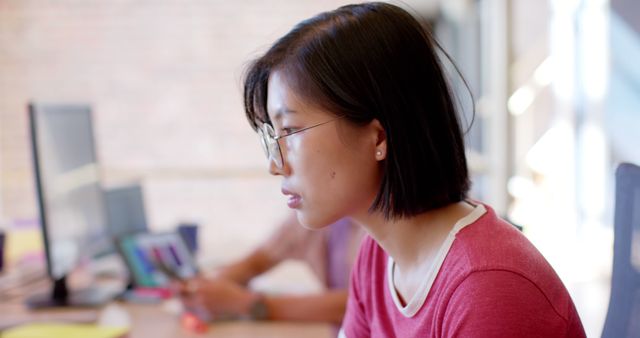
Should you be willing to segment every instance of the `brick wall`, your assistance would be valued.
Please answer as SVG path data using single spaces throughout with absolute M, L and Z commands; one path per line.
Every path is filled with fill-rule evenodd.
M 286 211 L 285 200 L 279 193 L 279 180 L 266 174 L 266 163 L 256 137 L 246 123 L 242 110 L 240 79 L 245 63 L 299 21 L 323 10 L 334 8 L 347 1 L 304 1 L 138 0 L 101 1 L 95 0 L 0 0 L 0 220 L 27 222 L 37 217 L 28 136 L 26 105 L 29 100 L 48 102 L 87 102 L 93 106 L 97 149 L 103 170 L 102 177 L 105 183 L 116 185 L 136 180 L 143 184 L 150 222 L 154 228 L 168 228 L 183 220 L 193 220 L 203 224 L 204 250 L 209 255 L 237 255 L 265 235 Z

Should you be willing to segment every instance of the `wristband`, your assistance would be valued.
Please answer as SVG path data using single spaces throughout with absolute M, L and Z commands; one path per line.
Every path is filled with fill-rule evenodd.
M 251 305 L 249 312 L 250 319 L 255 320 L 264 320 L 268 319 L 268 310 L 265 301 L 264 296 L 260 294 L 257 294 L 257 297 Z

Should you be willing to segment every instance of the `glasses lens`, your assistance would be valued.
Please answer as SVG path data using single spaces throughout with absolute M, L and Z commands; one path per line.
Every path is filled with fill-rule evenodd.
M 261 145 L 266 156 L 269 158 L 269 153 L 267 137 L 263 129 L 265 128 L 263 127 L 261 128 L 259 128 L 258 131 L 259 136 Z
M 278 168 L 282 168 L 283 163 L 280 149 L 278 141 L 275 138 L 275 132 L 272 126 L 266 123 L 263 128 L 264 140 L 267 146 L 267 149 L 269 160 L 273 160 Z

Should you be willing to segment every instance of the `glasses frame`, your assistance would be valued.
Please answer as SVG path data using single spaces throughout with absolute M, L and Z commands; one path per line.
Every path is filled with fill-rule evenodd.
M 271 124 L 266 122 L 262 124 L 258 131 L 263 149 L 269 161 L 274 161 L 277 168 L 282 169 L 283 167 L 284 161 L 280 145 L 279 140 L 308 130 L 314 128 L 336 121 L 344 117 L 344 115 L 300 129 L 291 132 L 287 134 L 280 135 L 276 135 L 275 130 Z

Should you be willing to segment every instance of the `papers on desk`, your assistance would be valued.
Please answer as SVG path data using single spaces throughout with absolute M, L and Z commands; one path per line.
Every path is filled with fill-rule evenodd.
M 97 338 L 117 338 L 126 337 L 129 328 L 117 327 L 111 327 L 88 324 L 71 324 L 35 323 L 32 324 L 27 324 L 9 329 L 1 333 L 3 338 L 84 338 L 88 337 Z
M 0 317 L 0 337 L 5 338 L 2 334 L 3 330 L 13 327 L 30 323 L 49 323 L 53 322 L 74 324 L 85 324 L 94 323 L 98 320 L 99 312 L 93 309 L 69 309 L 62 311 L 24 312 L 21 302 L 15 306 L 7 306 L 3 305 L 2 314 Z

